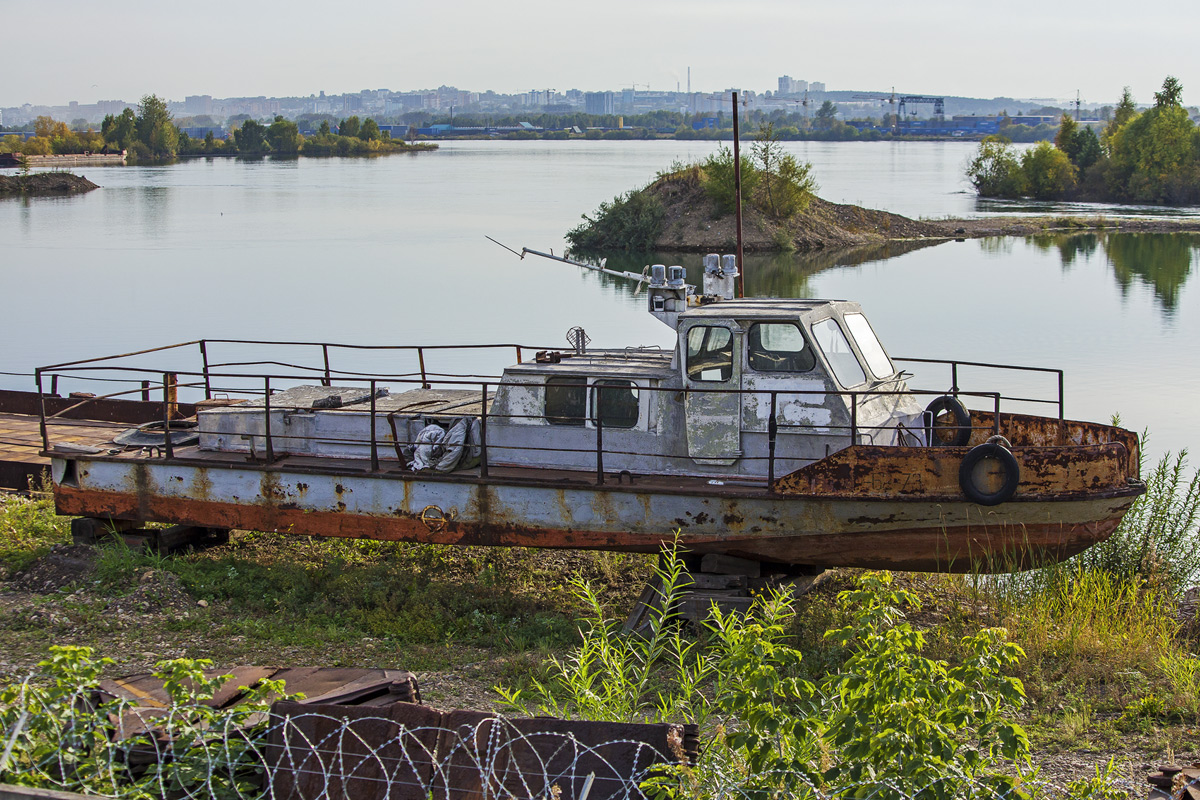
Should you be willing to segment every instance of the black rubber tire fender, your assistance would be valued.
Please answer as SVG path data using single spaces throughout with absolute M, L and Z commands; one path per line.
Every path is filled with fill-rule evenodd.
M 930 446 L 939 446 L 960 447 L 964 446 L 969 442 L 971 435 L 971 421 L 970 414 L 961 401 L 951 395 L 944 395 L 934 399 L 927 407 L 925 411 L 931 415 L 931 420 L 936 420 L 943 412 L 950 412 L 955 418 L 955 435 L 953 440 L 947 443 L 937 440 L 935 432 L 937 428 L 933 424 L 929 429 L 929 440 Z
M 1012 498 L 1018 486 L 1020 474 L 1018 462 L 1014 456 L 1008 449 L 997 443 L 985 443 L 972 448 L 963 459 L 959 472 L 960 486 L 968 500 L 983 506 L 992 506 L 1000 504 Z M 988 492 L 976 485 L 974 479 L 976 466 L 986 459 L 993 459 L 1003 471 L 1004 475 L 1000 488 L 993 492 Z

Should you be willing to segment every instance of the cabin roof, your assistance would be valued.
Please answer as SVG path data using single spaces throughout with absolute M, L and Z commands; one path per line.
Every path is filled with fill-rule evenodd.
M 679 321 L 717 318 L 764 319 L 795 318 L 817 310 L 838 305 L 856 305 L 839 300 L 775 298 L 751 298 L 726 300 L 692 308 L 680 314 Z
M 506 374 L 517 373 L 531 373 L 568 376 L 584 373 L 590 376 L 661 377 L 664 371 L 669 370 L 674 355 L 673 351 L 654 348 L 630 348 L 618 350 L 590 350 L 581 355 L 560 351 L 562 359 L 559 363 L 527 361 L 505 369 Z

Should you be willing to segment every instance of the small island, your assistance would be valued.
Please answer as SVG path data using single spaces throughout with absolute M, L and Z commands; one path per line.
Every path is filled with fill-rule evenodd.
M 27 196 L 59 196 L 81 194 L 100 187 L 84 177 L 64 172 L 42 172 L 44 173 L 21 174 L 9 176 L 0 175 L 0 197 Z
M 1200 231 L 1200 219 L 1118 219 L 1102 216 L 991 217 L 980 219 L 916 220 L 894 213 L 829 202 L 817 196 L 811 167 L 785 152 L 768 125 L 761 128 L 747 155 L 741 156 L 743 223 L 743 249 L 747 252 L 805 252 L 848 249 L 890 242 L 936 241 L 1059 232 L 1110 231 L 1153 233 Z M 729 252 L 736 247 L 734 156 L 728 148 L 722 148 L 699 163 L 672 165 L 643 188 L 632 190 L 602 204 L 566 235 L 568 246 L 577 253 L 650 252 Z

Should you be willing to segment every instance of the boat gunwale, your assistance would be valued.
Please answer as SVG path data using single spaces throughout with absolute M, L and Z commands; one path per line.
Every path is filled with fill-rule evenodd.
M 846 492 L 781 492 L 770 488 L 765 480 L 755 486 L 752 479 L 741 476 L 656 475 L 622 472 L 604 473 L 614 479 L 597 484 L 594 471 L 533 468 L 492 464 L 486 477 L 479 474 L 476 468 L 448 473 L 429 471 L 415 472 L 399 467 L 376 471 L 352 468 L 341 463 L 351 459 L 314 456 L 282 456 L 270 463 L 180 456 L 178 448 L 173 458 L 142 458 L 121 454 L 42 451 L 42 456 L 67 461 L 91 461 L 128 465 L 133 468 L 144 465 L 173 466 L 265 473 L 292 473 L 317 476 L 356 477 L 403 482 L 426 481 L 444 483 L 629 493 L 655 493 L 682 496 L 767 499 L 778 501 L 844 500 L 861 502 L 974 504 L 962 494 L 909 494 L 884 497 Z M 1094 491 L 1015 495 L 1005 503 L 1064 502 L 1137 496 L 1145 493 L 1145 482 L 1126 476 L 1127 485 Z M 1093 445 L 1071 445 L 1053 447 L 1019 448 L 1025 450 L 1074 450 L 1097 447 Z M 556 477 L 538 478 L 529 474 L 538 472 L 552 472 Z M 969 448 L 913 448 L 924 450 L 964 450 Z M 617 482 L 623 474 L 631 475 L 631 483 Z M 655 479 L 653 483 L 634 483 L 639 478 Z M 665 480 L 684 485 L 674 486 L 657 483 Z M 329 461 L 320 465 L 303 462 L 311 460 Z

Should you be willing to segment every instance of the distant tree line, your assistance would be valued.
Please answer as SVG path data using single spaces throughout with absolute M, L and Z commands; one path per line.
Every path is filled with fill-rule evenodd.
M 297 123 L 278 116 L 267 126 L 247 116 L 232 120 L 236 126 L 226 140 L 216 139 L 211 130 L 202 138 L 191 138 L 175 123 L 165 101 L 155 95 L 146 95 L 139 104 L 137 111 L 127 107 L 118 115 L 106 115 L 99 130 L 71 131 L 66 124 L 47 117 L 38 117 L 35 123 L 35 136 L 24 140 L 18 135 L 0 136 L 0 152 L 18 152 L 31 155 L 67 154 L 89 152 L 128 151 L 131 163 L 158 163 L 189 155 L 330 155 L 351 156 L 380 154 L 411 149 L 433 149 L 436 145 L 422 143 L 413 145 L 394 139 L 372 119 L 360 120 L 356 115 L 342 120 L 335 134 L 328 120 L 323 121 L 317 133 L 309 138 L 301 135 Z
M 15 134 L 0 135 L 0 153 L 13 153 L 18 152 L 30 155 L 72 154 L 90 152 L 101 152 L 105 145 L 102 135 L 91 130 L 73 131 L 63 122 L 55 120 L 47 116 L 38 116 L 34 124 L 35 136 L 27 139 Z
M 1128 86 L 1099 136 L 1091 127 L 1083 126 L 1064 113 L 1053 143 L 1044 141 L 1018 155 L 1007 137 L 986 137 L 966 172 L 980 196 L 1009 198 L 1028 197 L 1047 200 L 1073 200 L 1178 205 L 1200 204 L 1200 131 L 1182 104 L 1182 86 L 1176 78 L 1167 76 L 1151 107 L 1139 113 Z

